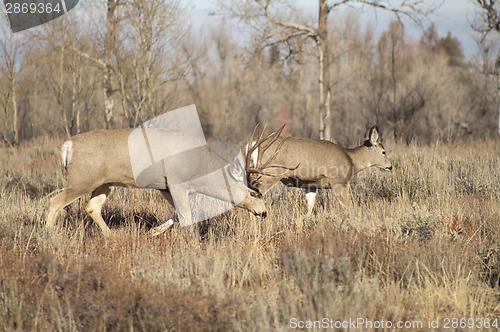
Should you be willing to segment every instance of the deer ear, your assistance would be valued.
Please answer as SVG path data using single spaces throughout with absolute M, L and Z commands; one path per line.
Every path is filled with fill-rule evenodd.
M 376 145 L 379 143 L 379 139 L 380 139 L 378 127 L 375 125 L 369 129 L 366 133 L 365 136 L 365 140 L 369 142 L 372 145 Z

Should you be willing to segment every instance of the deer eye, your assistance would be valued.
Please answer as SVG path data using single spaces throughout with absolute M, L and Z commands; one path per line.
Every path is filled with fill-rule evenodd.
M 383 153 L 381 154 L 386 155 L 386 152 L 384 151 L 381 152 Z
M 250 195 L 253 197 L 257 197 L 258 196 L 257 193 L 253 192 L 250 192 Z

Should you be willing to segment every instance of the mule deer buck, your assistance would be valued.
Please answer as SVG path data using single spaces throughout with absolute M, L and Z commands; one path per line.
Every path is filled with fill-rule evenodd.
M 277 164 L 288 168 L 275 169 L 271 176 L 255 173 L 249 173 L 248 180 L 257 181 L 260 192 L 264 194 L 280 181 L 286 185 L 305 189 L 305 195 L 309 214 L 313 212 L 317 189 L 331 189 L 336 197 L 345 208 L 352 208 L 352 202 L 348 194 L 349 183 L 354 175 L 370 167 L 376 167 L 383 170 L 392 170 L 392 165 L 381 142 L 377 126 L 373 126 L 366 132 L 364 143 L 356 148 L 343 148 L 332 142 L 323 140 L 289 137 L 285 139 L 280 138 L 265 146 L 255 144 L 255 130 L 245 149 L 247 164 L 252 164 L 257 168 L 261 166 L 262 158 L 267 156 Z M 256 136 L 260 138 L 265 128 Z M 298 165 L 295 169 L 291 168 Z
M 100 228 L 105 236 L 111 235 L 111 231 L 103 219 L 101 213 L 102 207 L 110 191 L 112 186 L 139 188 L 138 181 L 134 176 L 129 153 L 128 139 L 133 129 L 124 129 L 120 130 L 98 130 L 76 135 L 62 145 L 61 154 L 63 167 L 67 170 L 67 184 L 61 193 L 51 199 L 46 227 L 50 228 L 54 226 L 60 210 L 83 195 L 91 193 L 91 197 L 86 207 L 86 211 Z M 180 223 L 191 224 L 191 213 L 189 207 L 188 197 L 194 189 L 198 193 L 204 194 L 217 198 L 227 195 L 227 183 L 214 186 L 214 183 L 198 183 L 196 188 L 183 187 L 174 199 L 170 190 L 172 186 L 167 183 L 169 178 L 165 177 L 165 190 L 160 190 L 161 193 L 172 206 L 176 205 L 183 212 L 178 217 Z M 231 186 L 248 184 L 244 188 L 242 200 L 238 203 L 238 207 L 245 209 L 257 216 L 265 217 L 267 213 L 261 194 L 256 186 L 256 181 L 245 183 L 246 169 L 234 170 L 228 169 L 231 176 Z M 194 137 L 178 131 L 156 129 L 155 133 L 159 135 L 167 149 L 179 149 L 189 143 L 200 146 L 199 140 Z M 181 171 L 185 173 L 200 174 L 206 171 L 199 168 L 207 167 L 207 161 L 182 165 Z M 174 223 L 170 218 L 167 222 L 151 230 L 151 234 L 158 235 L 164 232 Z M 264 143 L 273 143 L 278 139 L 278 135 L 273 134 L 256 142 L 255 146 L 260 146 Z M 218 156 L 209 151 L 211 161 L 217 161 Z M 259 174 L 266 175 L 265 170 L 261 167 Z

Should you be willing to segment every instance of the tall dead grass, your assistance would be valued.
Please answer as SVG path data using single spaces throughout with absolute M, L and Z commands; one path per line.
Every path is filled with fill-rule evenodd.
M 169 218 L 174 211 L 152 191 L 115 189 L 105 207 L 104 215 L 115 234 L 107 241 L 84 211 L 85 199 L 72 203 L 60 217 L 57 230 L 49 232 L 43 228 L 47 207 L 46 195 L 64 183 L 59 165 L 58 141 L 45 139 L 14 150 L 0 149 L 0 325 L 2 330 L 44 330 L 81 331 L 94 330 L 261 331 L 290 330 L 292 317 L 302 321 L 320 320 L 325 317 L 336 320 L 364 318 L 374 321 L 442 320 L 439 330 L 444 330 L 443 318 L 495 318 L 499 316 L 500 236 L 500 179 L 499 142 L 493 141 L 426 146 L 388 146 L 395 169 L 390 173 L 370 171 L 357 177 L 352 187 L 356 210 L 346 213 L 325 191 L 319 199 L 313 216 L 307 216 L 305 203 L 299 191 L 279 188 L 266 197 L 270 214 L 262 221 L 239 209 L 184 229 L 177 226 L 163 236 L 153 239 L 146 234 L 150 227 Z

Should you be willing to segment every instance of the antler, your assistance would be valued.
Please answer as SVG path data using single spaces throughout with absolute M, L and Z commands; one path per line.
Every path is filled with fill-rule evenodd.
M 264 154 L 278 139 L 285 126 L 284 124 L 279 130 L 264 137 L 266 126 L 264 126 L 260 131 L 260 124 L 257 124 L 253 131 L 248 144 L 248 148 L 246 156 L 246 169 L 247 175 L 254 173 L 269 176 L 274 176 L 278 177 L 283 175 L 286 171 L 298 169 L 299 164 L 295 167 L 288 167 L 281 165 L 271 165 L 271 162 L 274 160 L 281 149 L 286 139 L 282 140 L 277 146 L 272 155 L 263 164 L 262 157 Z M 271 168 L 279 168 L 283 170 L 283 174 L 275 174 L 263 173 L 264 170 Z M 257 159 L 253 167 L 250 168 L 251 156 L 257 149 Z

